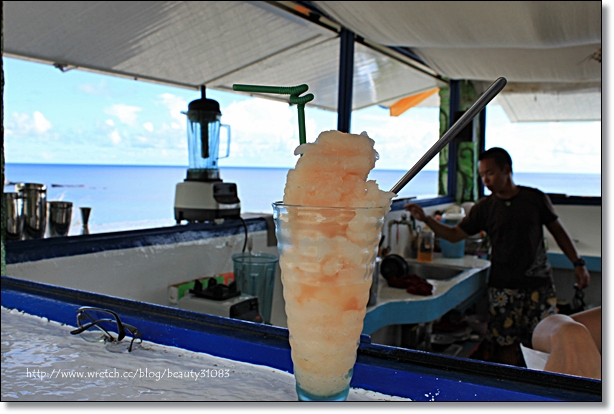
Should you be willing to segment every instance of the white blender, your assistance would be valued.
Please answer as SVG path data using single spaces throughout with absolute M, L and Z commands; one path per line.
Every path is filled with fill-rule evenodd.
M 174 212 L 177 225 L 186 219 L 189 223 L 210 221 L 227 218 L 240 218 L 240 201 L 238 197 L 236 183 L 224 183 L 219 176 L 218 160 L 219 156 L 219 139 L 220 127 L 228 128 L 228 141 L 226 157 L 229 151 L 230 141 L 230 126 L 220 124 L 221 113 L 219 103 L 214 100 L 206 98 L 205 86 L 201 87 L 202 98 L 189 102 L 187 114 L 187 127 L 189 162 L 187 177 L 183 182 L 177 184 L 174 205 Z

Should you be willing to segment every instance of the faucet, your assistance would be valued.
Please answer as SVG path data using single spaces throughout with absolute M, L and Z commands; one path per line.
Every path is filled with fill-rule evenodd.
M 414 245 L 416 240 L 416 235 L 414 231 L 415 222 L 412 216 L 412 222 L 407 220 L 407 214 L 403 213 L 401 216 L 401 220 L 390 220 L 388 223 L 388 242 L 384 256 L 391 252 L 391 230 L 394 225 L 400 226 L 401 225 L 407 225 L 409 230 L 410 238 L 410 242 L 411 246 L 410 247 Z

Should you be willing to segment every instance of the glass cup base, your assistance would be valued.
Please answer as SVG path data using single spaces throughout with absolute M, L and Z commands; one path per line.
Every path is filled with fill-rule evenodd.
M 296 386 L 296 390 L 298 397 L 299 401 L 346 401 L 349 394 L 350 387 L 349 386 L 340 392 L 332 395 L 326 396 L 321 396 L 312 394 L 300 388 L 300 386 L 297 382 Z

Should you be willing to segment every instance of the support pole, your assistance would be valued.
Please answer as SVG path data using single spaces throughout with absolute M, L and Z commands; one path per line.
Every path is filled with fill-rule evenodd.
M 456 198 L 457 186 L 458 143 L 454 139 L 449 143 L 448 154 L 448 188 L 447 195 L 454 199 Z M 450 104 L 448 124 L 448 130 L 456 122 L 455 115 L 460 107 L 460 81 L 456 80 L 450 80 Z

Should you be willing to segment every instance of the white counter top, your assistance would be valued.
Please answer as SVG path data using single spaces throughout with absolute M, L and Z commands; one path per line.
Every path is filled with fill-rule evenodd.
M 426 279 L 433 285 L 433 294 L 428 296 L 410 294 L 404 289 L 389 287 L 386 280 L 379 274 L 376 305 L 367 308 L 363 333 L 370 334 L 387 325 L 429 322 L 437 319 L 450 310 L 471 299 L 482 292 L 486 285 L 487 277 L 491 262 L 472 256 L 465 256 L 461 258 L 445 258 L 440 254 L 435 254 L 433 262 L 425 265 L 432 265 L 465 269 L 462 273 L 447 280 Z M 414 259 L 406 259 L 409 264 L 418 262 Z

